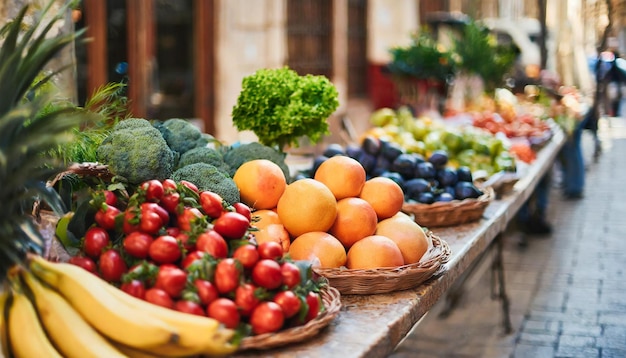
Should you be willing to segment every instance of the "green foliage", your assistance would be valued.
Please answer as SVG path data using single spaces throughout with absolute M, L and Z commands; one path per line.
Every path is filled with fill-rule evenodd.
M 512 47 L 497 45 L 495 39 L 489 35 L 488 29 L 479 25 L 475 22 L 470 22 L 464 27 L 462 36 L 454 41 L 454 51 L 458 57 L 457 61 L 459 70 L 464 71 L 469 74 L 476 74 L 482 78 L 488 91 L 492 91 L 503 84 L 506 74 L 513 69 L 516 54 Z
M 249 76 L 245 77 L 242 82 L 242 90 L 232 112 L 233 122 L 238 130 L 251 130 L 256 134 L 260 143 L 283 150 L 288 145 L 298 146 L 300 138 L 307 137 L 315 144 L 325 135 L 329 133 L 327 119 L 338 107 L 338 93 L 335 87 L 326 77 L 310 75 L 301 76 L 287 67 L 278 69 L 262 69 Z
M 402 47 L 395 47 L 390 49 L 392 60 L 387 67 L 392 75 L 413 77 L 421 79 L 433 79 L 441 81 L 445 81 L 454 75 L 455 65 L 451 52 L 445 50 L 438 45 L 431 33 L 426 30 L 422 30 L 418 34 L 414 34 L 410 45 Z
M 250 142 L 252 143 L 241 144 L 237 146 L 227 147 L 224 148 L 223 160 L 230 168 L 230 177 L 234 176 L 235 172 L 243 163 L 257 159 L 267 159 L 277 164 L 282 170 L 285 175 L 286 180 L 290 182 L 290 174 L 289 169 L 285 162 L 285 153 L 279 151 L 274 148 L 264 145 L 258 142 Z
M 193 148 L 206 145 L 207 141 L 198 127 L 186 120 L 177 118 L 173 118 L 162 122 L 155 122 L 154 126 L 159 130 L 170 148 L 180 154 L 182 154 Z
M 129 119 L 119 122 L 110 134 L 97 149 L 97 155 L 98 161 L 109 166 L 111 172 L 126 179 L 130 184 L 138 184 L 151 179 L 166 179 L 171 175 L 176 161 L 176 155 L 169 147 L 159 131 L 152 126 L 150 122 L 144 119 Z
M 222 171 L 226 174 L 229 174 L 229 167 L 224 161 L 221 152 L 216 149 L 211 148 L 207 147 L 198 147 L 190 150 L 181 155 L 176 168 L 180 168 L 194 163 L 205 163 L 210 164 L 216 167 Z
M 227 175 L 215 166 L 205 163 L 194 163 L 183 167 L 177 170 L 171 175 L 171 179 L 177 181 L 186 180 L 193 183 L 202 191 L 208 190 L 219 194 L 227 203 L 232 204 L 240 201 L 240 195 L 239 190 L 232 178 Z

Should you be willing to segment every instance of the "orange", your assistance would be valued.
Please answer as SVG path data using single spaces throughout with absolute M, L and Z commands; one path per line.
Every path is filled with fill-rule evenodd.
M 270 209 L 276 207 L 278 201 L 287 186 L 285 175 L 278 165 L 266 159 L 258 159 L 246 162 L 240 166 L 234 174 L 233 179 L 240 191 L 241 202 L 245 203 L 253 209 Z
M 288 252 L 290 247 L 291 242 L 289 234 L 282 224 L 270 224 L 253 232 L 257 243 L 258 244 L 269 241 L 273 241 L 279 243 L 283 248 L 283 252 Z
M 349 248 L 356 242 L 367 236 L 374 234 L 378 220 L 375 212 L 371 205 L 365 200 L 355 197 L 349 197 L 337 201 L 337 217 L 328 232 L 333 235 L 343 243 L 344 247 Z
M 320 182 L 309 178 L 305 178 L 293 182 L 286 187 L 283 194 L 280 198 L 277 205 L 277 213 L 283 225 L 293 238 L 308 232 L 315 231 L 327 231 L 332 225 L 336 217 L 337 209 L 337 204 L 335 198 L 329 188 Z
M 362 165 L 355 159 L 345 156 L 338 155 L 328 159 L 321 164 L 315 172 L 314 179 L 319 181 L 326 185 L 331 191 L 337 200 L 349 197 L 354 197 L 358 196 L 366 180 L 366 173 Z
M 366 201 L 372 206 L 376 213 L 379 221 L 393 216 L 400 211 L 404 202 L 404 194 L 402 189 L 396 182 L 389 178 L 385 177 L 375 177 L 366 181 L 359 195 L 360 198 Z
M 373 235 L 364 238 L 355 243 L 348 251 L 346 266 L 350 269 L 367 269 L 385 267 L 393 267 L 402 266 L 404 262 L 401 251 L 395 243 L 391 239 L 381 235 Z
M 251 225 L 259 229 L 264 228 L 272 224 L 282 224 L 278 215 L 274 210 L 268 209 L 264 209 L 260 210 L 252 211 L 252 220 Z
M 290 257 L 294 260 L 300 260 L 319 261 L 319 267 L 324 268 L 337 268 L 346 264 L 346 253 L 345 249 L 339 240 L 326 232 L 317 232 L 309 232 L 299 236 L 292 242 L 289 251 Z
M 394 241 L 401 251 L 405 264 L 418 263 L 429 247 L 429 242 L 422 228 L 414 221 L 404 213 L 399 213 L 392 217 L 379 222 L 376 229 L 376 234 L 385 236 Z

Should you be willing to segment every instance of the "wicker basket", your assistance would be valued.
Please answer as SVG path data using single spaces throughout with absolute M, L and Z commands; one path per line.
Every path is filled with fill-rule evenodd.
M 304 341 L 313 337 L 326 327 L 336 317 L 339 312 L 341 307 L 340 294 L 339 290 L 331 286 L 327 286 L 320 291 L 321 298 L 324 304 L 325 310 L 319 314 L 316 318 L 301 326 L 292 327 L 276 333 L 268 333 L 244 338 L 239 346 L 239 350 L 262 350 Z
M 432 204 L 412 203 L 404 203 L 402 210 L 409 215 L 413 215 L 415 222 L 424 227 L 442 227 L 459 225 L 479 220 L 482 216 L 486 207 L 495 197 L 494 189 L 490 187 L 482 188 L 484 194 L 475 199 L 454 200 L 450 202 L 437 202 Z
M 386 293 L 413 288 L 418 286 L 427 280 L 442 273 L 445 269 L 443 264 L 448 261 L 451 252 L 447 243 L 429 231 L 426 236 L 432 241 L 432 245 L 418 263 L 389 268 L 363 269 L 348 269 L 344 267 L 340 268 L 327 269 L 315 268 L 316 273 L 328 279 L 331 286 L 337 288 L 341 294 L 351 294 L 360 295 Z

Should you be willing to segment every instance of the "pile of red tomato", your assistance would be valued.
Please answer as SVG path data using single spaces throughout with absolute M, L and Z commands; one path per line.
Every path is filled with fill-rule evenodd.
M 208 191 L 200 192 L 194 184 L 184 181 L 177 183 L 168 179 L 163 181 L 151 180 L 140 185 L 131 196 L 125 191 L 96 190 L 93 194 L 90 202 L 95 209 L 94 224 L 88 228 L 81 242 L 79 254 L 72 257 L 69 262 L 91 271 L 129 294 L 161 306 L 192 314 L 211 317 L 218 320 L 230 328 L 244 330 L 245 334 L 260 334 L 278 331 L 283 328 L 304 324 L 317 316 L 324 308 L 319 293 L 322 282 L 314 276 L 307 262 L 294 262 L 284 255 L 280 244 L 268 242 L 257 245 L 250 224 L 254 217 L 249 207 L 242 203 L 226 204 L 218 194 Z
M 549 125 L 544 121 L 539 118 L 528 113 L 517 115 L 510 118 L 503 116 L 498 116 L 492 112 L 477 112 L 473 114 L 473 126 L 485 129 L 494 134 L 500 132 L 505 134 L 508 138 L 521 137 L 529 138 L 532 137 L 542 137 L 550 130 Z

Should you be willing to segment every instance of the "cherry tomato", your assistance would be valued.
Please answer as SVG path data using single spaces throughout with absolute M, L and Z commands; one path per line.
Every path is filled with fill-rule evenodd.
M 162 181 L 162 183 L 164 190 L 165 193 L 176 191 L 177 191 L 177 185 L 175 181 L 171 179 L 166 179 Z
M 172 309 L 174 308 L 174 302 L 170 296 L 163 290 L 158 288 L 151 288 L 146 291 L 145 296 L 145 300 L 154 304 L 164 307 Z
M 93 258 L 99 257 L 104 249 L 109 245 L 110 240 L 108 232 L 104 229 L 99 227 L 92 227 L 87 230 L 84 237 L 83 246 L 83 251 L 89 256 Z
M 139 231 L 140 217 L 140 209 L 134 206 L 133 207 L 129 207 L 125 210 L 124 214 L 123 227 L 123 233 L 128 234 L 135 231 Z
M 119 282 L 122 276 L 127 270 L 127 266 L 122 257 L 118 251 L 114 249 L 109 249 L 100 255 L 99 262 L 99 268 L 102 278 L 110 282 Z
M 120 289 L 130 295 L 144 300 L 146 291 L 145 286 L 143 282 L 139 280 L 132 280 L 132 281 L 125 283 L 121 285 Z
M 243 203 L 239 202 L 233 204 L 235 211 L 236 212 L 242 215 L 248 219 L 248 221 L 250 221 L 252 216 L 250 207 L 247 205 Z
M 107 205 L 112 206 L 116 205 L 117 201 L 117 198 L 114 192 L 109 190 L 104 190 L 105 202 Z
M 262 259 L 255 265 L 252 271 L 252 281 L 259 286 L 266 288 L 270 290 L 275 289 L 281 286 L 282 282 L 282 277 L 281 268 L 279 263 L 273 260 L 267 259 Z
M 302 306 L 302 300 L 292 291 L 288 290 L 279 292 L 274 296 L 273 301 L 277 303 L 281 308 L 284 314 L 285 318 L 290 318 L 296 315 L 300 310 Z
M 191 190 L 195 192 L 195 193 L 199 193 L 199 190 L 197 186 L 193 183 L 185 180 L 181 180 L 180 183 L 181 184 Z
M 281 308 L 277 303 L 270 301 L 266 301 L 259 304 L 252 312 L 250 318 L 250 323 L 254 334 L 259 335 L 265 333 L 275 332 L 281 329 L 284 323 L 285 318 Z
M 141 184 L 140 188 L 145 191 L 145 196 L 147 201 L 154 202 L 158 202 L 164 194 L 164 189 L 163 185 L 159 180 L 153 179 L 154 180 L 149 180 Z
M 90 272 L 95 273 L 96 271 L 96 264 L 91 258 L 82 256 L 72 256 L 68 261 L 68 263 L 81 267 L 86 270 Z
M 175 227 L 167 227 L 166 230 L 167 235 L 171 236 L 176 237 L 181 233 L 181 230 L 179 228 Z
M 176 213 L 179 205 L 180 203 L 180 195 L 179 193 L 174 191 L 175 192 L 167 192 L 162 196 L 160 201 L 160 205 L 164 208 L 170 213 Z
M 177 218 L 177 223 L 178 228 L 182 231 L 187 231 L 187 232 L 192 230 L 192 224 L 198 219 L 203 217 L 203 215 L 197 208 L 185 207 L 182 212 Z
M 242 237 L 246 232 L 249 228 L 250 222 L 246 217 L 238 213 L 234 212 L 224 212 L 220 217 L 215 220 L 214 225 L 214 230 L 221 234 L 224 238 L 229 239 L 238 239 Z
M 212 218 L 217 218 L 221 215 L 224 210 L 223 203 L 223 198 L 219 194 L 209 191 L 204 191 L 200 193 L 199 200 L 203 210 L 205 214 Z
M 219 297 L 219 294 L 214 284 L 207 280 L 198 279 L 194 281 L 194 285 L 197 291 L 198 296 L 200 300 L 203 305 L 208 305 Z
M 238 286 L 235 291 L 235 302 L 242 316 L 246 317 L 250 315 L 254 308 L 262 301 L 254 294 L 257 287 L 249 283 Z
M 208 316 L 217 320 L 223 324 L 228 328 L 235 329 L 239 324 L 241 318 L 236 305 L 233 301 L 227 298 L 218 298 L 209 304 L 207 311 Z
M 95 220 L 98 225 L 103 228 L 107 230 L 111 230 L 115 229 L 116 225 L 116 218 L 121 212 L 119 209 L 111 205 L 107 205 L 107 208 L 98 210 L 95 215 Z
M 149 251 L 149 256 L 156 262 L 160 264 L 173 263 L 180 259 L 181 255 L 181 250 L 178 244 L 178 242 L 174 237 L 167 235 L 163 235 L 155 239 L 150 246 Z
M 159 269 L 154 287 L 159 288 L 163 290 L 172 298 L 179 298 L 186 285 L 187 279 L 187 274 L 181 269 L 174 265 L 166 264 L 167 265 L 162 265 Z
M 226 241 L 220 234 L 213 230 L 209 230 L 209 231 L 199 234 L 196 243 L 196 249 L 200 251 L 205 252 L 211 255 L 216 258 L 226 258 L 228 255 L 228 245 Z
M 266 259 L 277 260 L 282 257 L 284 252 L 281 244 L 273 241 L 266 241 L 258 245 L 258 251 L 261 259 Z
M 133 257 L 142 259 L 147 257 L 149 253 L 149 249 L 153 241 L 153 237 L 151 235 L 141 232 L 137 231 L 129 234 L 124 238 L 123 245 L 125 251 Z
M 181 264 L 182 269 L 187 269 L 191 264 L 197 260 L 199 260 L 207 253 L 200 251 L 193 251 L 186 255 Z
M 237 259 L 242 265 L 245 269 L 249 269 L 253 268 L 260 258 L 259 253 L 257 249 L 254 245 L 250 244 L 246 244 L 239 247 L 235 250 L 233 254 L 233 258 Z
M 142 211 L 140 220 L 139 229 L 140 231 L 148 234 L 153 235 L 157 234 L 163 226 L 163 222 L 160 216 L 156 212 L 149 210 L 145 210 L 147 211 Z
M 315 318 L 319 313 L 321 309 L 321 299 L 318 293 L 311 291 L 309 291 L 305 298 L 308 309 L 307 313 L 305 317 L 305 322 L 308 322 Z
M 220 261 L 217 265 L 215 271 L 214 280 L 217 290 L 222 294 L 234 291 L 239 285 L 240 277 L 241 273 L 236 261 L 232 258 L 227 258 Z
M 287 287 L 291 289 L 301 283 L 301 274 L 300 270 L 298 266 L 291 262 L 285 262 L 281 264 L 281 271 L 283 282 Z
M 196 244 L 191 242 L 189 239 L 189 235 L 186 234 L 186 233 L 180 232 L 176 235 L 172 235 L 170 236 L 175 236 L 176 240 L 188 251 L 194 251 L 196 248 Z
M 175 303 L 174 309 L 178 311 L 190 314 L 192 314 L 200 316 L 206 316 L 206 315 L 203 308 L 197 303 L 192 301 L 184 300 L 180 300 Z

